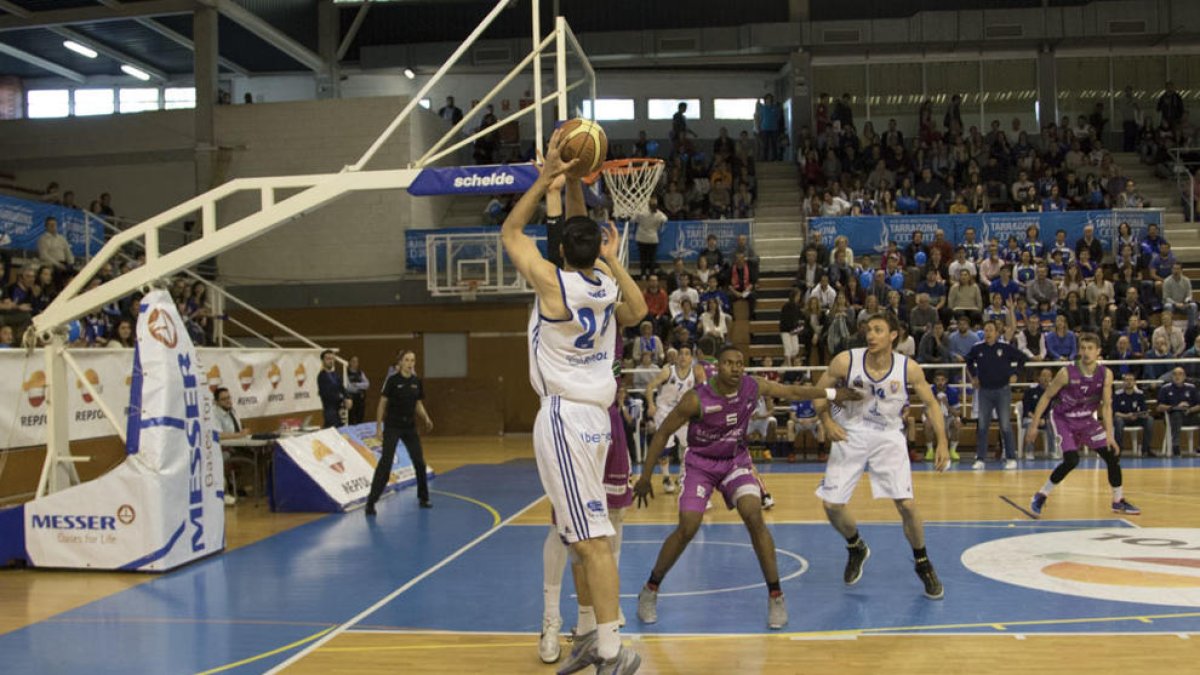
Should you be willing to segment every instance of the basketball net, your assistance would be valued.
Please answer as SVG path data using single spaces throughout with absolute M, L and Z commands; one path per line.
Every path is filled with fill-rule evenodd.
M 479 280 L 465 280 L 463 283 L 463 290 L 460 297 L 463 302 L 472 302 L 476 300 L 479 286 Z
M 661 159 L 647 158 L 626 159 L 606 161 L 598 173 L 603 176 L 613 201 L 612 215 L 617 218 L 630 219 L 648 211 L 650 197 L 654 192 L 665 165 Z M 589 182 L 594 182 L 595 174 Z

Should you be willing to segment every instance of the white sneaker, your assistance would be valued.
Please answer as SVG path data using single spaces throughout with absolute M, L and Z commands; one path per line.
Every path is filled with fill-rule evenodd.
M 666 494 L 673 494 L 676 489 L 675 484 L 668 478 L 664 477 L 663 482 L 663 489 Z
M 622 609 L 619 608 L 619 616 L 618 620 L 619 628 L 623 628 L 626 624 L 626 619 Z
M 774 507 L 775 501 L 771 495 L 768 493 L 763 495 L 762 500 L 762 509 L 769 510 Z
M 973 463 L 972 468 L 973 470 L 980 471 L 985 470 L 986 466 L 985 462 L 981 460 L 977 460 Z
M 544 617 L 538 650 L 541 661 L 548 664 L 557 662 L 561 655 L 560 631 L 563 619 Z
M 1017 461 L 1014 459 L 1010 459 L 1005 462 L 1004 467 L 1005 470 L 1013 470 L 1017 468 Z
M 223 497 L 224 505 L 227 506 L 232 506 L 236 505 L 237 501 L 236 496 L 228 493 L 225 493 Z

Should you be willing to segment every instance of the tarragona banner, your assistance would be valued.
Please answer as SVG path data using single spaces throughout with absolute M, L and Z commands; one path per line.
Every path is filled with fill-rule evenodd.
M 320 366 L 319 350 L 271 350 L 197 349 L 197 374 L 211 392 L 220 386 L 228 387 L 239 418 L 246 419 L 320 410 L 316 381 Z M 42 351 L 0 350 L 0 425 L 0 449 L 41 445 L 46 441 L 47 414 L 45 361 Z M 84 375 L 113 414 L 126 415 L 133 381 L 133 349 L 81 349 L 72 351 Z M 67 399 L 71 417 L 71 441 L 115 435 L 112 426 L 105 418 L 101 408 L 84 386 L 81 378 L 72 371 L 68 373 Z
M 1038 226 L 1040 241 L 1047 246 L 1053 245 L 1057 230 L 1063 230 L 1070 245 L 1082 238 L 1084 228 L 1091 224 L 1105 251 L 1111 251 L 1120 224 L 1124 222 L 1129 224 L 1134 235 L 1140 237 L 1151 223 L 1162 227 L 1162 212 L 1155 210 L 1104 210 L 1100 211 L 1076 211 L 1045 213 L 994 213 L 951 215 L 864 216 L 821 217 L 809 219 L 809 233 L 820 237 L 825 247 L 831 247 L 836 236 L 846 236 L 850 247 L 856 256 L 869 255 L 875 256 L 887 250 L 889 242 L 895 241 L 901 250 L 912 242 L 913 232 L 921 232 L 926 244 L 932 242 L 937 231 L 942 230 L 946 239 L 956 246 L 964 241 L 967 228 L 975 228 L 977 242 L 985 242 L 992 238 L 999 240 L 1002 254 L 1009 236 L 1025 241 L 1028 227 Z
M 166 291 L 155 291 L 145 296 L 137 325 L 137 345 L 132 364 L 125 461 L 101 477 L 23 504 L 25 547 L 30 564 L 41 567 L 164 571 L 224 549 L 223 460 L 213 417 L 215 403 L 204 382 L 199 359 L 173 301 Z

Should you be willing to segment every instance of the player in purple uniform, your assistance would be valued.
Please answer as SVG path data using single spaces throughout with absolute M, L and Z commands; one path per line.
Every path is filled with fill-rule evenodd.
M 848 389 L 819 389 L 814 387 L 786 386 L 763 379 L 744 375 L 744 355 L 733 346 L 720 350 L 716 377 L 688 392 L 667 417 L 650 443 L 641 476 L 633 488 L 639 506 L 645 505 L 653 495 L 651 480 L 652 471 L 671 434 L 687 422 L 690 449 L 685 458 L 679 501 L 679 524 L 664 542 L 650 576 L 638 599 L 638 617 L 645 623 L 657 622 L 657 595 L 660 584 L 698 530 L 712 491 L 720 490 L 728 509 L 736 508 L 747 528 L 769 590 L 768 627 L 777 630 L 787 623 L 787 612 L 780 586 L 773 538 L 762 517 L 762 490 L 751 469 L 752 462 L 745 441 L 746 430 L 760 395 L 795 400 L 828 397 L 839 401 L 858 400 L 861 395 Z
M 1099 363 L 1101 345 L 1099 337 L 1091 333 L 1083 333 L 1078 340 L 1079 360 L 1059 370 L 1034 409 L 1025 441 L 1031 447 L 1036 441 L 1038 424 L 1052 400 L 1054 407 L 1049 419 L 1051 431 L 1058 443 L 1063 458 L 1043 487 L 1032 498 L 1030 508 L 1035 517 L 1040 517 L 1049 493 L 1079 464 L 1079 451 L 1085 447 L 1093 450 L 1104 459 L 1112 492 L 1112 511 L 1126 515 L 1138 515 L 1141 511 L 1124 498 L 1122 472 L 1119 462 L 1120 449 L 1113 433 L 1112 394 L 1112 372 Z

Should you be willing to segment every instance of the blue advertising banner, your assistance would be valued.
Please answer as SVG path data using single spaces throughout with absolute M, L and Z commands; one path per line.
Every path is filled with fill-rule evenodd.
M 38 240 L 45 231 L 45 220 L 51 216 L 57 220 L 59 233 L 66 237 L 76 257 L 85 257 L 90 249 L 87 240 L 91 237 L 90 253 L 94 253 L 102 247 L 105 240 L 103 224 L 96 218 L 90 218 L 82 211 L 55 205 L 4 196 L 0 196 L 0 247 L 36 252 Z
M 523 193 L 531 187 L 539 174 L 538 168 L 531 164 L 493 165 L 458 167 L 432 167 L 423 169 L 408 188 L 409 194 L 416 196 L 459 194 L 494 194 Z
M 686 261 L 695 261 L 700 251 L 705 248 L 707 238 L 710 234 L 717 237 L 718 248 L 728 253 L 734 249 L 738 235 L 750 235 L 751 220 L 709 220 L 705 221 L 668 221 L 660 231 L 657 261 L 671 263 L 676 256 Z M 410 229 L 405 232 L 406 258 L 406 270 L 421 271 L 427 269 L 427 256 L 426 237 L 430 235 L 460 235 L 499 234 L 499 227 L 482 226 L 432 229 Z M 455 244 L 454 259 L 491 259 L 495 257 L 498 240 L 489 241 L 464 237 L 461 244 Z M 524 232 L 535 239 L 540 250 L 545 255 L 545 225 L 529 225 Z M 637 229 L 636 222 L 628 222 L 630 249 L 629 259 L 630 265 L 639 260 L 634 238 Z
M 1028 226 L 1038 226 L 1040 240 L 1048 246 L 1054 242 L 1056 231 L 1063 230 L 1066 234 L 1066 240 L 1072 244 L 1083 236 L 1084 226 L 1092 225 L 1105 250 L 1110 251 L 1120 223 L 1128 223 L 1135 236 L 1141 237 L 1149 224 L 1162 225 L 1162 212 L 1155 210 L 1105 210 L 1044 213 L 995 213 L 952 215 L 866 216 L 812 218 L 809 222 L 810 233 L 821 237 L 824 246 L 831 247 L 836 236 L 846 235 L 850 247 L 858 255 L 876 255 L 886 250 L 889 242 L 895 241 L 901 249 L 911 243 L 913 232 L 922 231 L 925 242 L 931 242 L 939 229 L 955 247 L 961 243 L 968 228 L 975 228 L 977 242 L 985 242 L 991 238 L 999 239 L 1002 251 L 1010 234 L 1023 242 Z

